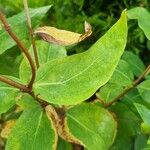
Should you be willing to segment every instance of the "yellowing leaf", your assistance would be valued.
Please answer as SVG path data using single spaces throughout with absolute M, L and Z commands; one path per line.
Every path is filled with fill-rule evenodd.
M 10 134 L 11 130 L 14 126 L 16 122 L 15 120 L 10 120 L 6 122 L 4 127 L 1 132 L 1 137 L 6 138 L 8 138 L 9 134 Z
M 38 28 L 34 33 L 42 37 L 42 39 L 50 43 L 53 43 L 66 46 L 74 44 L 79 42 L 90 36 L 92 33 L 92 28 L 90 24 L 85 21 L 85 33 L 83 34 L 81 34 L 69 31 L 58 29 L 54 27 L 45 26 L 43 27 Z

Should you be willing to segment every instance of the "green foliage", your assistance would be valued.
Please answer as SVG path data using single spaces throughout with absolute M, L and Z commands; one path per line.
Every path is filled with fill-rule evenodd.
M 149 12 L 145 9 L 141 7 L 137 7 L 135 8 L 134 8 L 128 11 L 128 18 L 131 19 L 137 19 L 138 21 L 139 26 L 144 32 L 147 38 L 150 40 L 150 34 L 149 27 L 150 29 L 150 24 L 149 19 L 150 21 L 150 16 Z
M 18 96 L 19 90 L 17 88 L 11 87 L 4 83 L 0 82 L 0 101 L 1 99 L 0 104 L 0 114 L 5 113 L 13 106 L 15 105 L 17 96 Z M 13 80 L 17 81 L 19 80 L 13 77 L 11 77 Z
M 34 90 L 36 94 L 40 93 L 39 95 L 42 99 L 46 99 L 48 102 L 56 104 L 63 104 L 67 105 L 80 103 L 90 97 L 96 90 L 107 82 L 110 78 L 123 52 L 126 43 L 127 31 L 126 18 L 126 14 L 124 10 L 119 21 L 99 40 L 87 51 L 83 53 L 67 57 L 61 59 L 57 59 L 51 62 L 51 60 L 39 68 L 37 75 L 36 81 L 34 85 Z M 112 41 L 115 36 L 119 39 L 112 42 Z
M 65 57 L 66 55 L 66 51 L 64 47 L 56 45 L 51 44 L 41 41 L 37 41 L 36 44 L 37 49 L 38 53 L 39 62 L 40 66 L 43 66 L 46 62 L 51 61 L 57 58 Z M 26 56 L 22 61 L 20 65 L 19 74 L 20 79 L 24 82 L 27 83 L 30 79 L 31 73 L 31 69 L 29 65 L 29 61 L 28 63 Z M 33 59 L 34 57 L 34 55 L 32 45 L 29 50 L 32 56 Z
M 34 150 L 43 149 L 47 150 L 52 149 L 54 149 L 56 145 L 55 145 L 57 141 L 57 136 L 51 123 L 48 119 L 45 113 L 38 105 L 37 107 L 36 107 L 32 109 L 28 109 L 23 112 L 20 117 L 17 121 L 15 126 L 12 131 L 7 142 L 6 150 L 18 150 L 23 149 L 21 150 L 32 149 L 36 149 Z
M 23 40 L 28 38 L 29 34 L 28 28 L 26 22 L 26 18 L 24 12 L 23 12 L 21 13 L 20 13 L 16 15 L 9 18 L 8 17 L 8 21 L 12 27 L 12 29 L 18 36 L 20 40 Z M 1 31 L 0 29 L 0 39 L 1 43 L 0 48 L 0 54 L 1 54 L 12 47 L 16 45 L 16 43 L 11 38 L 5 30 L 4 27 Z M 33 28 L 37 26 L 40 22 L 42 18 L 45 14 L 50 8 L 52 6 L 47 6 L 39 8 L 35 9 L 32 9 L 30 12 L 30 14 L 32 21 Z
M 45 42 L 34 36 L 40 67 L 35 69 L 36 75 L 33 86 L 29 87 L 28 84 L 33 74 L 28 59 L 23 55 L 15 43 L 5 30 L 4 26 L 0 23 L 0 134 L 0 149 L 13 150 L 24 150 L 28 149 L 43 150 L 74 150 L 76 146 L 80 146 L 87 150 L 150 150 L 150 77 L 149 73 L 150 67 L 144 72 L 149 63 L 150 53 L 150 23 L 149 2 L 146 0 L 139 0 L 131 1 L 125 0 L 121 1 L 117 0 L 109 1 L 97 0 L 93 1 L 87 0 L 74 1 L 68 0 L 30 0 L 29 3 L 31 20 L 34 32 L 38 26 L 46 26 L 48 25 L 75 32 L 83 33 L 83 23 L 86 19 L 92 26 L 93 30 L 93 35 L 84 41 L 76 45 L 66 47 Z M 31 43 L 30 34 L 23 7 L 22 0 L 0 0 L 0 8 L 8 17 L 8 21 L 12 30 L 24 44 L 28 50 L 35 65 L 33 45 Z M 24 87 L 25 89 L 15 87 L 16 83 Z M 14 120 L 15 124 L 8 123 Z
M 66 114 L 66 123 L 69 129 L 69 132 L 76 138 L 80 140 L 83 145 L 87 148 L 91 150 L 99 149 L 100 150 L 107 150 L 112 144 L 114 140 L 116 133 L 116 129 L 117 125 L 113 117 L 109 112 L 95 104 L 86 104 L 82 103 L 84 104 L 78 105 L 68 110 Z M 90 121 L 93 120 L 92 122 Z

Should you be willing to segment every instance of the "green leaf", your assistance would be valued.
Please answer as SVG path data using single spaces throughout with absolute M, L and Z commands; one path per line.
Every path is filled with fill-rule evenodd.
M 144 8 L 140 7 L 136 7 L 127 11 L 128 17 L 130 19 L 136 19 L 138 20 L 138 24 L 139 26 L 144 32 L 147 38 L 150 40 L 150 20 L 149 22 L 150 18 L 150 13 Z
M 128 63 L 123 60 L 120 60 L 118 65 L 113 74 L 110 80 L 108 81 L 111 83 L 113 83 L 117 85 L 118 84 L 120 86 L 127 86 L 131 84 L 132 84 L 132 82 L 134 78 L 133 74 Z
M 113 98 L 117 96 L 122 92 L 123 88 L 124 87 L 115 84 L 109 83 L 108 83 L 99 89 L 101 90 L 98 92 L 98 94 L 99 98 L 105 102 L 107 103 L 111 101 Z
M 40 66 L 47 62 L 48 61 L 53 60 L 57 58 L 65 57 L 67 55 L 66 53 L 66 49 L 63 47 L 58 45 L 50 44 L 46 42 L 42 41 L 36 41 L 36 47 L 37 49 L 39 62 Z M 19 73 L 20 78 L 23 82 L 28 83 L 28 81 L 29 81 L 31 77 L 30 78 L 31 74 L 31 69 L 28 61 L 25 56 L 21 63 Z M 32 45 L 29 50 L 33 58 L 34 60 L 34 57 Z
M 83 145 L 89 150 L 108 150 L 108 149 L 112 144 L 114 140 L 116 133 L 116 129 L 117 125 L 111 114 L 106 110 L 95 104 L 82 103 L 82 104 L 76 106 L 68 110 L 66 114 L 66 123 L 68 127 L 69 132 L 76 138 L 80 140 Z
M 14 104 L 15 106 L 16 100 L 17 95 L 18 97 L 19 91 L 19 90 L 4 83 L 0 82 L 0 114 L 7 112 Z M 8 77 L 14 80 L 18 80 L 17 79 L 13 77 Z
M 48 62 L 39 68 L 37 75 L 36 81 L 33 87 L 36 94 L 43 99 L 49 102 L 56 104 L 76 104 L 81 102 L 89 98 L 97 89 L 103 85 L 109 80 L 115 69 L 123 52 L 126 43 L 127 33 L 127 27 L 126 12 L 124 11 L 121 16 L 121 17 L 117 23 L 101 38 L 87 51 L 82 53 Z
M 122 59 L 126 61 L 127 63 L 128 61 L 128 65 L 129 64 L 132 71 L 137 78 L 145 69 L 145 66 L 141 59 L 136 55 L 131 52 L 127 51 L 125 51 L 122 56 Z
M 137 86 L 139 87 L 137 87 L 140 94 L 144 100 L 150 103 L 150 80 L 146 80 L 144 81 L 140 84 Z
M 28 26 L 26 22 L 26 19 L 25 14 L 26 13 L 22 12 L 20 13 L 9 18 L 8 17 L 8 21 L 11 26 L 13 32 L 18 36 L 20 40 L 26 39 L 29 35 L 29 31 Z M 32 21 L 32 25 L 34 29 L 37 25 L 38 25 L 45 14 L 49 9 L 50 9 L 51 5 L 50 6 L 40 7 L 42 8 L 31 9 L 30 12 L 30 16 Z M 0 29 L 0 42 L 1 40 L 0 49 L 0 54 L 1 54 L 8 49 L 16 45 L 16 44 L 8 34 L 5 30 L 4 27 L 1 31 Z
M 136 139 L 135 140 L 135 144 L 134 148 L 135 146 L 135 150 L 144 150 L 142 149 L 146 148 L 147 144 L 147 136 L 145 135 L 137 135 Z
M 20 105 L 20 108 L 24 110 L 33 108 L 38 106 L 40 104 L 34 99 L 33 98 L 33 97 L 26 93 L 22 93 L 18 96 L 17 101 L 18 102 L 16 102 L 19 107 Z
M 12 130 L 7 142 L 6 149 L 7 150 L 34 150 L 52 150 L 56 148 L 57 136 L 52 124 L 48 119 L 45 113 L 40 107 L 36 107 L 36 108 L 25 110 L 17 121 L 16 124 Z
M 134 104 L 140 115 L 143 120 L 146 124 L 150 125 L 150 109 L 149 109 L 143 105 L 136 103 Z
M 118 123 L 117 134 L 116 139 L 111 149 L 112 150 L 131 150 L 133 146 L 134 143 L 133 142 L 134 139 L 136 134 L 140 133 L 140 129 L 139 127 L 141 120 L 132 112 L 128 106 L 120 102 L 115 105 L 114 105 L 110 108 L 110 112 L 111 111 L 116 114 L 116 119 Z
M 59 138 L 57 148 L 57 150 L 73 150 L 71 143 L 64 141 L 63 139 Z

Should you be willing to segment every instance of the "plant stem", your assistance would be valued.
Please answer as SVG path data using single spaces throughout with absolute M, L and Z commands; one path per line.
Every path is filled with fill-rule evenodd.
M 25 87 L 27 86 L 20 83 L 14 81 L 6 77 L 2 76 L 0 76 L 0 81 L 1 81 L 7 84 L 17 88 L 24 92 L 29 92 L 29 88 L 27 87 Z
M 39 67 L 39 63 L 37 51 L 35 41 L 34 35 L 33 31 L 30 17 L 29 12 L 28 5 L 28 1 L 27 0 L 23 0 L 25 12 L 27 20 L 27 22 L 29 27 L 30 33 L 32 44 L 34 55 L 36 66 L 38 69 Z
M 35 65 L 32 59 L 32 58 L 29 53 L 28 50 L 24 45 L 19 39 L 11 30 L 10 26 L 7 21 L 3 13 L 0 11 L 0 19 L 3 24 L 5 29 L 11 37 L 17 44 L 18 46 L 23 52 L 27 58 L 30 64 L 32 72 L 32 76 L 30 81 L 28 85 L 28 88 L 32 89 L 32 86 L 34 82 L 36 76 L 36 72 Z
M 141 75 L 129 86 L 124 89 L 121 93 L 110 102 L 106 104 L 105 105 L 106 108 L 111 106 L 113 104 L 120 100 L 123 96 L 133 89 L 144 80 L 144 79 L 150 72 L 150 64 Z

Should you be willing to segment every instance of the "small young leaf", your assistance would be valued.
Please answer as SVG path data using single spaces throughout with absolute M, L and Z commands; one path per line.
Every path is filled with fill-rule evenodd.
M 57 58 L 61 58 L 66 56 L 67 55 L 66 53 L 66 49 L 63 47 L 58 45 L 50 44 L 44 41 L 36 41 L 36 46 L 38 53 L 38 57 L 40 66 L 42 65 L 48 61 L 53 60 Z M 29 83 L 27 82 L 29 81 L 31 77 L 30 78 L 31 74 L 31 69 L 28 61 L 25 56 L 21 63 L 19 71 L 19 76 L 21 80 L 25 83 Z M 33 58 L 34 61 L 34 55 L 32 45 L 29 50 Z
M 144 100 L 150 103 L 150 80 L 146 80 L 144 81 L 140 84 L 137 86 L 139 87 L 137 87 L 140 94 Z
M 128 65 L 129 64 L 132 71 L 137 78 L 145 69 L 145 66 L 141 59 L 136 55 L 131 52 L 127 51 L 125 51 L 122 56 L 122 59 L 126 61 L 127 63 L 128 61 Z
M 46 26 L 38 28 L 34 33 L 42 37 L 42 39 L 50 43 L 52 43 L 66 46 L 74 44 L 79 42 L 90 36 L 92 33 L 92 28 L 90 24 L 86 22 L 85 23 L 85 33 L 83 34 L 76 33 L 64 30 L 58 29 L 54 27 L 50 27 Z
M 29 109 L 25 110 L 17 121 L 16 124 L 12 130 L 7 142 L 6 146 L 6 150 L 29 150 L 33 149 L 38 150 L 54 150 L 56 149 L 57 137 L 55 130 L 53 127 L 52 123 L 49 121 L 47 117 L 43 111 L 40 107 L 35 107 L 37 108 Z
M 127 27 L 126 12 L 124 11 L 121 16 L 121 17 L 117 23 L 101 38 L 87 51 L 83 53 L 78 54 L 48 62 L 40 67 L 37 72 L 37 75 L 35 83 L 33 86 L 35 93 L 39 95 L 43 99 L 49 102 L 56 104 L 62 104 L 66 105 L 79 103 L 85 100 L 91 96 L 97 89 L 103 85 L 109 80 L 113 73 L 116 67 L 123 52 L 124 48 L 126 44 L 127 32 Z
M 150 20 L 149 22 L 150 18 L 150 13 L 144 8 L 140 7 L 136 7 L 134 8 L 133 8 L 127 11 L 128 17 L 130 19 L 137 19 L 138 21 L 139 26 L 144 32 L 147 38 L 150 40 Z
M 7 112 L 14 104 L 15 106 L 16 101 L 17 100 L 15 100 L 19 93 L 19 90 L 16 88 L 10 86 L 4 83 L 0 82 L 0 114 Z M 9 76 L 9 78 L 14 79 L 12 80 L 18 81 L 18 79 Z
M 20 13 L 9 18 L 8 17 L 8 21 L 11 26 L 13 32 L 16 33 L 20 40 L 26 39 L 29 35 L 29 31 L 28 27 L 26 23 L 26 19 L 25 14 L 26 13 L 22 12 Z M 42 8 L 31 9 L 30 11 L 30 15 L 32 22 L 32 24 L 33 28 L 37 26 L 40 22 L 40 21 L 49 9 L 50 9 L 51 5 L 50 6 L 40 7 Z M 5 30 L 4 27 L 1 31 L 0 29 L 0 42 L 1 40 L 0 49 L 0 54 L 1 54 L 8 49 L 16 45 L 16 44 L 8 34 Z
M 66 119 L 66 126 L 68 126 L 68 131 L 74 136 L 79 139 L 88 150 L 108 150 L 109 148 L 112 144 L 114 140 L 116 133 L 116 129 L 117 125 L 111 114 L 106 110 L 95 104 L 89 104 L 83 103 L 81 104 L 76 106 L 68 110 L 66 116 L 65 121 Z

